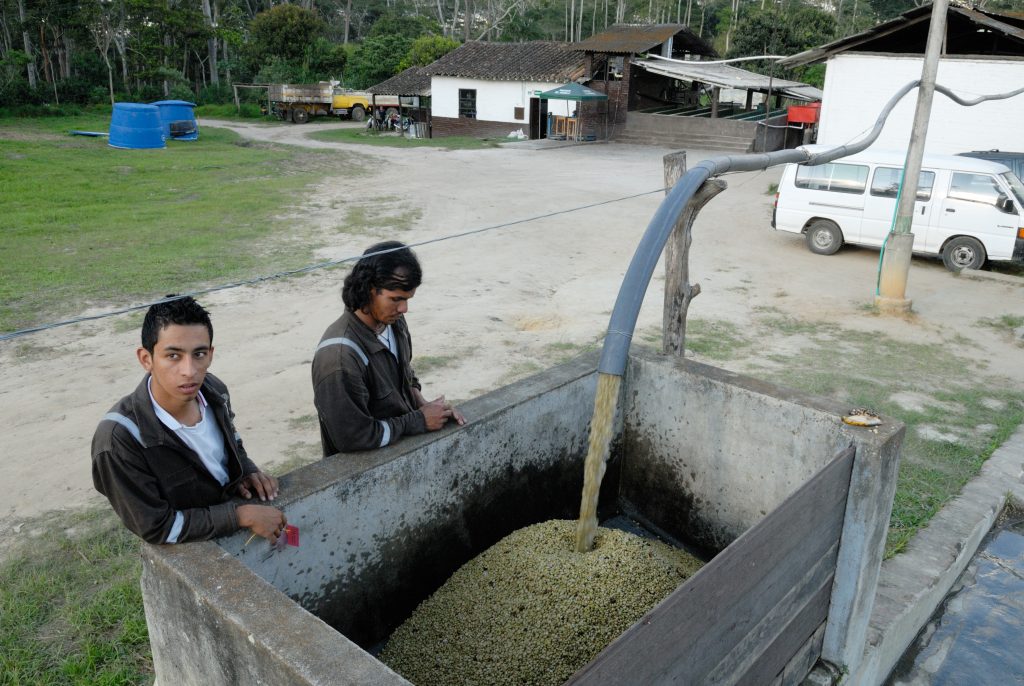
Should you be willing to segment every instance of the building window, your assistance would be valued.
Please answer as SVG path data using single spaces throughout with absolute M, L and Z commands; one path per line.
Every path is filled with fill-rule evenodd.
M 476 89 L 459 89 L 459 118 L 476 118 Z

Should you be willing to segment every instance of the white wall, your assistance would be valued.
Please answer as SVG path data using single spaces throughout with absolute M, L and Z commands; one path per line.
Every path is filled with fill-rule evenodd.
M 493 121 L 514 123 L 526 127 L 530 120 L 529 101 L 536 93 L 553 89 L 565 83 L 478 80 L 452 77 L 433 76 L 431 80 L 431 112 L 433 117 L 458 118 L 458 89 L 477 89 L 477 120 Z M 548 112 L 558 115 L 566 115 L 572 112 L 578 103 L 558 100 L 548 100 Z M 515 120 L 514 107 L 524 107 L 523 119 Z
M 882 107 L 901 86 L 920 78 L 923 59 L 910 56 L 841 54 L 828 60 L 818 138 L 818 143 L 837 144 L 851 142 L 872 127 Z M 997 148 L 1006 151 L 1024 151 L 1024 95 L 965 108 L 936 91 L 926 141 L 926 152 L 942 154 Z M 1024 86 L 1024 59 L 983 59 L 941 58 L 936 81 L 964 98 L 1011 91 Z M 914 88 L 892 111 L 873 149 L 905 150 L 908 145 L 918 92 Z

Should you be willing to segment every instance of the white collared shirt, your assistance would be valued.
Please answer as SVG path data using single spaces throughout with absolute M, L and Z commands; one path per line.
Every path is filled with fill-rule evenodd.
M 398 349 L 396 335 L 391 325 L 389 323 L 377 336 L 378 340 L 392 353 L 397 360 L 399 360 Z
M 223 486 L 228 482 L 227 461 L 223 435 L 214 417 L 207 412 L 208 404 L 200 390 L 197 396 L 200 410 L 200 420 L 194 426 L 187 426 L 182 424 L 159 405 L 153 396 L 151 388 L 152 377 L 146 382 L 155 414 L 165 426 L 176 434 L 184 443 L 195 451 L 210 474 Z M 174 524 L 165 542 L 176 543 L 184 523 L 184 517 L 180 511 L 176 511 Z

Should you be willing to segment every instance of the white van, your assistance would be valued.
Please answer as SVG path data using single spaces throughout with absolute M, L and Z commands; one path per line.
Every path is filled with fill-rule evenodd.
M 1024 185 L 1006 166 L 993 162 L 957 156 L 924 156 L 912 224 L 915 253 L 940 257 L 949 270 L 978 269 L 988 260 L 1024 262 Z M 892 225 L 905 153 L 867 151 L 818 166 L 788 164 L 782 174 L 771 225 L 778 230 L 805 234 L 807 246 L 815 254 L 834 254 L 844 243 L 881 247 Z M 828 146 L 806 146 L 811 151 L 828 150 Z

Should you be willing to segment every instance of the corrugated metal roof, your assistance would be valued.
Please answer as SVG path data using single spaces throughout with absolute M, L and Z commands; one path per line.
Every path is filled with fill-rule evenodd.
M 795 99 L 810 101 L 822 99 L 823 92 L 816 87 L 798 82 L 769 77 L 725 64 L 708 64 L 697 61 L 682 61 L 651 58 L 633 63 L 649 72 L 687 81 L 698 81 L 720 87 L 766 92 L 771 88 L 772 92 L 781 93 Z
M 384 81 L 366 89 L 371 94 L 408 96 L 419 95 L 429 95 L 431 88 L 430 75 L 423 72 L 426 67 L 411 67 Z
M 678 52 L 682 49 L 697 55 L 708 56 L 716 56 L 715 52 L 711 45 L 698 36 L 683 24 L 663 24 L 641 25 L 617 24 L 600 33 L 596 34 L 585 40 L 574 44 L 574 48 L 588 52 L 616 54 L 637 54 L 644 53 L 664 43 L 670 38 L 675 37 L 673 43 L 674 51 Z
M 524 43 L 468 42 L 424 68 L 424 73 L 433 76 L 447 76 L 493 80 L 539 81 L 562 82 L 574 80 L 583 75 L 584 54 L 565 43 L 545 41 L 533 41 Z
M 805 65 L 823 61 L 832 56 L 897 32 L 907 28 L 930 20 L 932 4 L 928 4 L 907 11 L 895 18 L 877 25 L 864 31 L 808 50 L 789 57 L 779 62 L 780 66 L 791 67 Z M 969 21 L 1005 35 L 1010 38 L 1024 42 L 1024 30 L 1009 23 L 1000 21 L 994 13 L 977 11 L 969 8 L 950 5 L 948 9 L 948 15 L 959 16 Z M 1014 17 L 1006 17 L 1016 24 L 1019 20 Z

